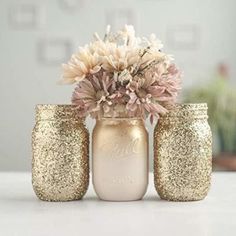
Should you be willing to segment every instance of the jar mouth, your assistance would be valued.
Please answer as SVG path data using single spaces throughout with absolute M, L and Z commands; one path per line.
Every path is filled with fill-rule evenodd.
M 85 118 L 79 118 L 77 111 L 74 109 L 74 105 L 66 104 L 39 104 L 35 106 L 36 112 L 36 121 L 45 120 L 73 120 L 79 122 L 84 122 L 85 120 Z
M 108 125 L 127 124 L 132 125 L 139 125 L 144 123 L 143 119 L 140 117 L 102 117 L 99 119 L 98 117 L 96 120 L 97 124 Z
M 63 108 L 70 108 L 74 106 L 75 105 L 67 104 L 36 104 L 36 109 L 48 109 Z
M 100 119 L 96 119 L 99 121 L 100 120 L 144 120 L 140 117 L 101 117 Z
M 177 103 L 173 105 L 170 105 L 167 107 L 168 111 L 165 115 L 160 116 L 160 119 L 172 118 L 174 117 L 183 119 L 194 118 L 200 118 L 204 119 L 208 118 L 207 113 L 207 108 L 208 110 L 207 103 Z
M 207 110 L 208 108 L 207 103 L 176 103 L 176 104 L 168 106 L 168 108 L 179 109 L 197 110 L 201 109 L 205 109 Z

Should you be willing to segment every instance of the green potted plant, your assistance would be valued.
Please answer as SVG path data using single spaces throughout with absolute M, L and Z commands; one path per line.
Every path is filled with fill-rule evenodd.
M 213 162 L 222 168 L 230 170 L 236 170 L 236 104 L 236 88 L 231 86 L 229 82 L 229 78 L 226 65 L 220 64 L 218 68 L 217 74 L 214 79 L 210 80 L 207 84 L 186 90 L 184 94 L 184 98 L 185 102 L 208 102 L 208 108 L 209 122 L 211 126 L 213 132 L 214 138 L 214 157 Z

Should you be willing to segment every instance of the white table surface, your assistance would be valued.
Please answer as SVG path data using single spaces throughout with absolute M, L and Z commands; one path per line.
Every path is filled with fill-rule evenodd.
M 103 236 L 107 235 L 111 236 L 118 235 L 123 236 L 136 235 L 145 235 L 198 236 L 206 235 L 219 236 L 225 236 L 236 235 L 236 173 L 227 173 L 214 173 L 211 190 L 207 198 L 203 201 L 191 202 L 168 202 L 160 199 L 156 193 L 153 186 L 153 177 L 150 173 L 150 181 L 148 191 L 142 201 L 128 202 L 107 202 L 98 200 L 94 192 L 91 183 L 89 190 L 83 200 L 70 202 L 44 202 L 37 199 L 31 187 L 31 177 L 29 173 L 0 173 L 0 236 L 7 236 L 75 236 L 90 235 Z

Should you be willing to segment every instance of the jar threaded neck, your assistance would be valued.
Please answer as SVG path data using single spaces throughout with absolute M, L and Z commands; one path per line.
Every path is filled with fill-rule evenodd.
M 78 122 L 84 122 L 85 119 L 83 118 L 79 118 L 79 117 L 75 108 L 73 105 L 66 105 L 42 104 L 38 104 L 40 105 L 36 105 L 36 122 L 44 120 L 59 120 L 57 119 L 64 120 L 70 120 Z

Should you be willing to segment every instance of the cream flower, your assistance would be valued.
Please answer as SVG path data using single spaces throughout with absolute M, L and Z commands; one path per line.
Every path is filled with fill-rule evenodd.
M 121 83 L 123 85 L 129 83 L 132 79 L 133 78 L 130 72 L 126 69 L 122 71 L 117 77 L 117 81 Z
M 126 45 L 118 46 L 114 44 L 111 44 L 108 48 L 105 54 L 102 59 L 102 68 L 105 70 L 114 72 L 115 71 L 122 71 L 129 68 L 131 66 L 135 64 L 136 61 L 137 63 L 140 57 L 137 49 L 131 49 L 127 46 Z
M 144 37 L 143 39 L 143 43 L 147 45 L 145 46 L 148 47 L 152 49 L 152 50 L 155 49 L 153 50 L 158 51 L 162 49 L 163 47 L 163 46 L 162 42 L 158 39 L 157 39 L 155 34 L 151 34 L 149 37 L 149 39 L 148 39 Z
M 63 64 L 63 70 L 64 70 L 62 83 L 68 84 L 72 84 L 76 82 L 78 82 L 82 80 L 87 76 L 92 75 L 100 71 L 101 67 L 100 64 L 99 55 L 95 52 L 91 53 L 91 49 L 88 45 L 84 48 L 80 48 L 79 52 L 75 54 L 73 54 L 68 64 Z
M 133 26 L 131 25 L 125 25 L 124 29 L 118 32 L 118 37 L 119 37 L 123 40 L 123 44 L 128 46 L 129 47 L 138 47 L 138 46 L 140 42 L 140 38 L 136 37 L 135 36 L 135 31 Z

